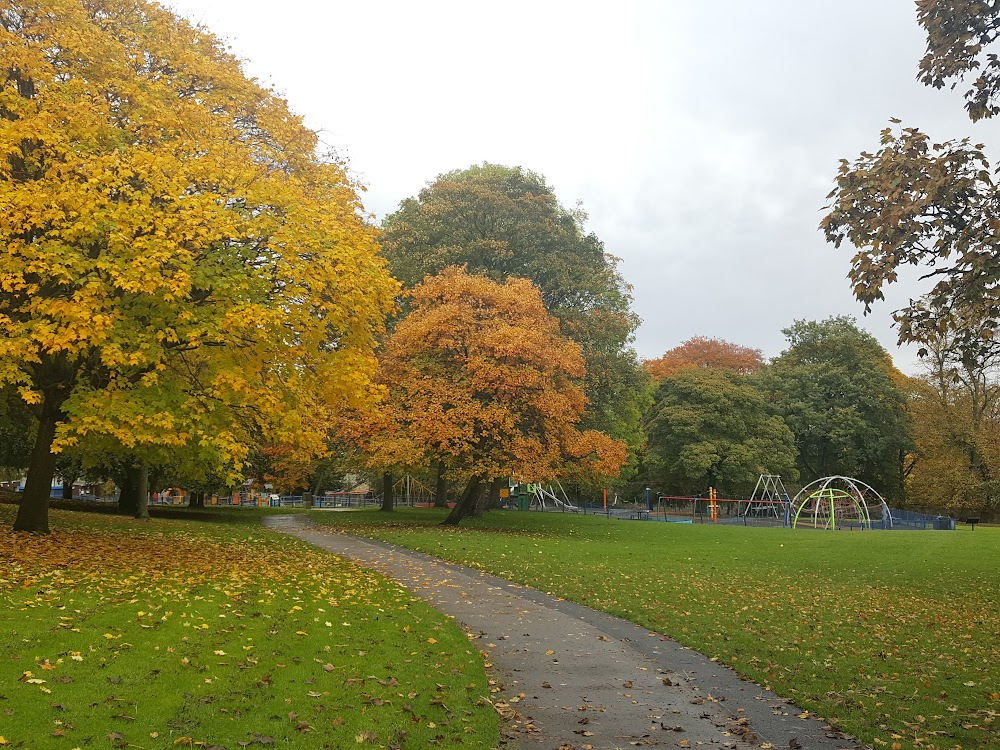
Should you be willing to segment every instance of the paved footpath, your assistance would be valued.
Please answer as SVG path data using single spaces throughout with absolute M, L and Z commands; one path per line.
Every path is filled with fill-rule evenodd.
M 494 703 L 506 723 L 506 746 L 527 750 L 574 750 L 643 747 L 761 748 L 819 750 L 855 750 L 864 746 L 812 718 L 800 718 L 800 710 L 783 699 L 668 638 L 612 616 L 470 569 L 396 546 L 312 527 L 300 516 L 270 516 L 264 523 L 392 578 L 461 624 L 488 656 L 503 689 Z

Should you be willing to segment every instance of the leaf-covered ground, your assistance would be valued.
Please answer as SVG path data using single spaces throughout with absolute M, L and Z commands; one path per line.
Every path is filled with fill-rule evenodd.
M 612 613 L 671 636 L 784 695 L 872 745 L 889 750 L 1000 747 L 1000 604 L 995 567 L 1000 555 L 1000 528 L 955 531 L 837 532 L 641 522 L 558 514 L 495 512 L 455 530 L 432 525 L 441 518 L 436 512 L 398 510 L 388 526 L 384 514 L 362 512 L 347 514 L 313 513 L 313 518 L 434 554 Z
M 497 722 L 481 657 L 455 625 L 390 581 L 307 546 L 268 532 L 177 521 L 136 522 L 124 519 L 53 512 L 53 534 L 39 537 L 9 532 L 14 507 L 0 508 L 0 746 L 31 748 L 253 748 L 432 747 L 436 744 L 487 749 L 497 744 Z

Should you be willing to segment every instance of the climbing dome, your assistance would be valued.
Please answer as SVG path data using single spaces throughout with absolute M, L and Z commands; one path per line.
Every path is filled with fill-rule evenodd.
M 832 476 L 819 479 L 803 487 L 791 502 L 791 528 L 801 527 L 825 529 L 857 525 L 864 530 L 872 528 L 873 520 L 881 528 L 891 528 L 891 517 L 887 504 L 877 491 L 860 480 L 842 476 Z

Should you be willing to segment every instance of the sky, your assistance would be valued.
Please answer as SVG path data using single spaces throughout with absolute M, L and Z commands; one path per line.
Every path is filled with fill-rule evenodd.
M 828 245 L 818 227 L 840 160 L 878 147 L 879 132 L 895 116 L 941 140 L 966 136 L 990 141 L 991 121 L 974 125 L 966 118 L 959 92 L 926 88 L 915 80 L 925 43 L 912 0 L 602 0 L 419 0 L 282 0 L 168 0 L 164 4 L 225 40 L 250 75 L 273 87 L 348 164 L 365 189 L 364 206 L 379 220 L 441 173 L 485 162 L 523 167 L 544 175 L 563 206 L 581 204 L 589 216 L 586 228 L 600 237 L 633 288 L 634 309 L 643 321 L 634 343 L 640 358 L 652 358 L 696 335 L 721 338 L 777 356 L 786 346 L 782 329 L 797 321 L 849 314 L 880 340 L 904 372 L 920 370 L 913 347 L 898 349 L 890 314 L 922 290 L 915 274 L 907 274 L 865 318 L 846 278 L 853 250 Z

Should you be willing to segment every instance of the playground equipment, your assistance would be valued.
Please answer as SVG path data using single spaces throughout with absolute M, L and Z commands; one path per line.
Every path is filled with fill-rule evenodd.
M 780 475 L 761 474 L 750 498 L 739 515 L 753 518 L 770 517 L 777 519 L 784 517 L 789 500 Z
M 558 497 L 551 484 L 547 489 L 540 483 L 520 483 L 515 485 L 510 492 L 513 507 L 523 510 L 556 510 L 574 512 L 578 512 L 580 508 L 571 503 L 560 482 L 556 479 L 556 485 L 563 498 Z
M 826 529 L 835 529 L 839 526 L 857 525 L 862 529 L 872 529 L 872 508 L 877 512 L 877 521 L 882 528 L 892 528 L 892 517 L 886 501 L 873 488 L 857 479 L 841 476 L 830 476 L 816 480 L 802 488 L 791 502 L 790 512 L 792 528 L 803 526 Z
M 407 473 L 392 486 L 396 505 L 412 507 L 419 504 L 434 504 L 436 491 Z

